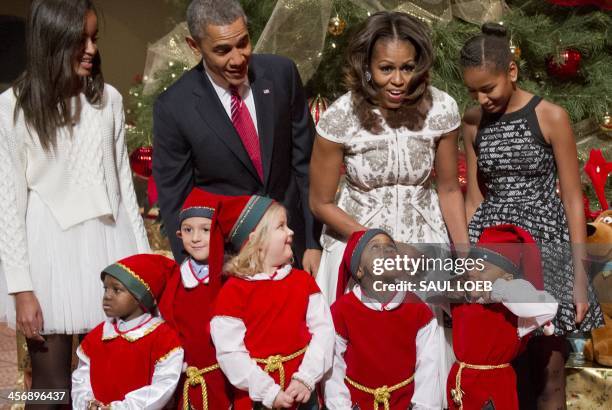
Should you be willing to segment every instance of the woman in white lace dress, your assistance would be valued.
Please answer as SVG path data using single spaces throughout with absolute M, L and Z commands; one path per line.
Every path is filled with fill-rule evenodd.
M 121 95 L 113 88 L 103 82 L 97 50 L 97 17 L 90 0 L 35 0 L 32 5 L 27 36 L 28 57 L 25 71 L 12 88 L 0 95 L 0 202 L 2 229 L 0 233 L 0 256 L 5 314 L 9 324 L 23 332 L 27 339 L 32 364 L 34 389 L 70 389 L 72 335 L 86 333 L 105 318 L 100 302 L 103 294 L 100 273 L 107 265 L 130 254 L 150 251 L 136 201 L 124 138 L 124 118 Z
M 373 228 L 385 229 L 397 242 L 449 244 L 449 238 L 456 244 L 469 244 L 462 195 L 457 178 L 457 141 L 460 118 L 456 102 L 447 94 L 429 85 L 429 72 L 433 59 L 432 47 L 426 27 L 417 19 L 403 13 L 381 12 L 370 16 L 349 44 L 346 80 L 349 91 L 334 102 L 319 120 L 311 162 L 310 202 L 313 214 L 326 224 L 321 239 L 323 249 L 321 263 L 317 275 L 317 282 L 331 304 L 336 293 L 337 273 L 348 236 L 355 231 Z M 342 163 L 346 168 L 346 182 L 335 201 Z M 452 352 L 441 352 L 444 369 L 452 363 Z M 441 374 L 440 382 L 445 383 L 446 374 Z M 441 322 L 441 312 L 436 312 Z

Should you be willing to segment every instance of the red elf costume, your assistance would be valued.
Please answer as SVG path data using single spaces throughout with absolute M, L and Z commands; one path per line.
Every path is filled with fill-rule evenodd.
M 439 342 L 438 327 L 430 308 L 412 293 L 399 292 L 386 304 L 366 295 L 366 291 L 357 283 L 350 292 L 342 294 L 351 276 L 359 284 L 357 275 L 363 253 L 368 243 L 378 234 L 390 235 L 378 228 L 354 233 L 349 237 L 339 270 L 336 302 L 331 307 L 336 334 L 333 370 L 323 384 L 326 407 L 331 410 L 349 409 L 356 405 L 361 409 L 378 409 L 380 405 L 386 409 L 428 409 L 441 408 L 440 397 L 441 386 L 437 383 L 439 366 Z
M 317 407 L 317 397 L 314 391 L 317 383 L 332 364 L 334 331 L 328 306 L 313 278 L 305 271 L 294 269 L 288 264 L 279 268 L 274 274 L 258 273 L 251 276 L 231 276 L 224 285 L 217 298 L 214 316 L 211 322 L 211 333 L 217 352 L 217 359 L 223 371 L 235 388 L 234 399 L 234 409 L 248 409 L 261 405 L 270 408 L 281 389 L 285 389 L 293 378 L 301 382 L 312 392 L 308 406 Z M 219 222 L 226 233 L 229 227 L 229 241 L 234 250 L 240 251 L 272 203 L 271 199 L 258 196 L 237 198 L 233 203 L 224 202 Z
M 184 358 L 185 362 L 184 369 L 177 391 L 179 409 L 211 410 L 227 410 L 231 404 L 231 386 L 220 369 L 216 359 L 216 352 L 210 336 L 210 322 L 216 297 L 221 286 L 221 277 L 224 254 L 224 237 L 216 218 L 220 210 L 223 196 L 212 194 L 195 187 L 187 198 L 179 214 L 180 226 L 187 218 L 200 217 L 211 219 L 209 247 L 209 256 L 207 261 L 196 261 L 191 256 L 185 259 L 179 268 L 169 280 L 160 302 L 160 312 L 166 321 L 176 329 L 185 352 Z
M 555 316 L 558 304 L 551 295 L 543 290 L 542 267 L 539 250 L 534 240 L 528 232 L 510 223 L 486 228 L 470 254 L 473 259 L 479 258 L 513 275 L 512 281 L 501 278 L 494 281 L 490 296 L 492 303 L 485 303 L 481 300 L 472 303 L 452 304 L 451 308 L 453 327 L 453 347 L 457 360 L 450 372 L 447 384 L 449 409 L 479 410 L 483 408 L 510 410 L 519 408 L 516 387 L 516 375 L 510 363 L 522 349 L 527 341 L 526 335 L 545 324 L 545 334 L 552 334 L 551 319 Z
M 102 280 L 109 275 L 120 281 L 139 302 L 146 313 L 127 322 L 117 318 L 109 318 L 89 332 L 77 350 L 79 364 L 72 376 L 72 396 L 74 408 L 84 409 L 88 407 L 90 401 L 95 399 L 115 409 L 162 409 L 172 397 L 180 377 L 183 360 L 183 353 L 177 333 L 162 319 L 156 315 L 157 301 L 161 295 L 167 279 L 177 267 L 174 261 L 161 255 L 145 254 L 137 254 L 121 260 L 105 268 L 101 275 Z

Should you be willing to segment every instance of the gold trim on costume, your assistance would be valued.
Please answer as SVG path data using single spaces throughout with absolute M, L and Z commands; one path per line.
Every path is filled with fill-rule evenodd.
M 237 221 L 232 228 L 230 232 L 228 242 L 232 242 L 238 231 L 241 226 L 251 211 L 258 199 L 256 196 L 252 196 L 247 202 L 244 209 L 241 212 Z
M 192 366 L 187 367 L 186 372 L 186 377 L 183 388 L 183 410 L 190 410 L 189 399 L 189 386 L 195 387 L 199 385 L 201 386 L 203 410 L 208 410 L 208 395 L 206 383 L 204 375 L 220 368 L 219 364 L 215 362 L 215 364 L 202 369 Z
M 373 395 L 374 397 L 373 409 L 378 410 L 379 405 L 382 404 L 385 410 L 389 410 L 389 400 L 393 392 L 408 385 L 413 382 L 414 378 L 414 373 L 413 375 L 401 382 L 396 384 L 389 387 L 385 385 L 381 387 L 375 388 L 369 388 L 358 383 L 345 376 L 345 380 L 353 387 L 362 392 Z
M 181 350 L 182 350 L 182 347 L 178 346 L 173 348 L 172 349 L 162 356 L 155 361 L 155 365 L 167 359 L 170 355 L 176 351 Z
M 215 212 L 215 208 L 206 206 L 191 206 L 189 207 L 184 209 L 179 213 L 182 213 L 188 210 L 193 209 L 204 209 L 212 211 L 213 213 Z
M 151 290 L 148 284 L 137 274 L 131 269 L 125 265 L 121 263 L 117 262 L 116 264 L 129 273 L 140 282 L 144 286 L 154 299 L 154 295 Z
M 287 356 L 277 355 L 272 355 L 264 359 L 258 358 L 254 358 L 255 362 L 262 364 L 266 364 L 263 370 L 268 373 L 279 372 L 279 376 L 281 389 L 284 389 L 285 377 L 284 367 L 283 363 L 292 360 L 305 353 L 307 349 L 307 346 L 292 354 Z
M 131 337 L 127 335 L 128 331 L 126 334 L 120 334 L 114 331 L 114 335 L 105 338 L 103 333 L 102 339 L 103 341 L 115 339 L 115 338 L 120 337 L 130 342 L 133 342 L 149 334 L 159 327 L 165 321 L 161 320 L 159 322 L 155 323 L 153 323 L 150 327 L 145 330 L 143 334 L 137 337 Z
M 459 368 L 456 376 L 455 387 L 450 391 L 452 400 L 459 408 L 461 410 L 463 409 L 462 399 L 465 393 L 461 388 L 461 378 L 462 370 L 465 368 L 477 370 L 492 370 L 506 368 L 510 366 L 510 364 L 506 363 L 498 365 L 474 365 L 463 362 L 459 362 Z

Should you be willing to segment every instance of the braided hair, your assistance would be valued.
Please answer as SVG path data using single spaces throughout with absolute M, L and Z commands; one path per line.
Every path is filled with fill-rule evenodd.
M 512 60 L 506 28 L 498 23 L 484 23 L 481 29 L 482 33 L 470 38 L 461 49 L 459 63 L 462 68 L 489 66 L 500 71 L 506 71 L 509 65 Z

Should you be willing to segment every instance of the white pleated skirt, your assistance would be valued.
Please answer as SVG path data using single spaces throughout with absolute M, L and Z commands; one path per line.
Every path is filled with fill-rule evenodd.
M 138 252 L 134 233 L 124 206 L 120 204 L 116 222 L 110 215 L 88 220 L 65 230 L 60 228 L 50 210 L 35 191 L 29 191 L 26 223 L 30 270 L 34 292 L 40 304 L 44 322 L 42 334 L 75 334 L 86 333 L 106 318 L 102 308 L 103 287 L 100 277 L 102 269 L 120 259 Z M 4 276 L 1 272 L 1 296 L 3 300 L 0 304 L 9 326 L 15 328 L 15 309 L 13 297 L 7 294 Z

